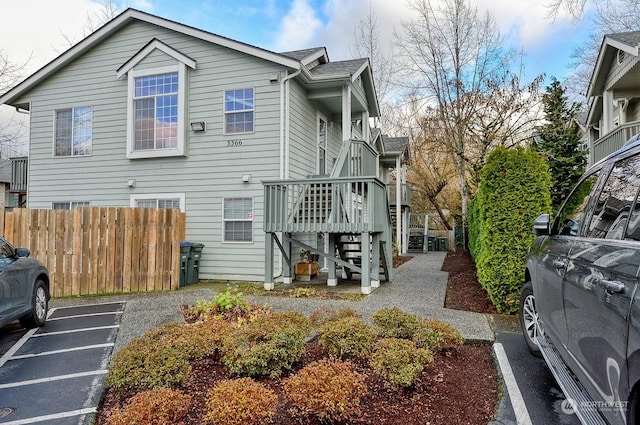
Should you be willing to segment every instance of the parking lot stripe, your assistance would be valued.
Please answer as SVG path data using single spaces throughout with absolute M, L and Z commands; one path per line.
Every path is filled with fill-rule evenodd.
M 503 346 L 501 343 L 495 343 L 493 347 L 497 359 L 499 364 L 503 379 L 505 383 L 515 415 L 516 419 L 518 425 L 532 425 L 532 423 L 522 395 L 518 386 Z
M 99 330 L 110 329 L 114 329 L 119 327 L 119 325 L 109 325 L 107 326 L 102 326 L 85 328 L 75 329 L 45 333 L 37 333 L 31 336 L 34 337 L 43 337 L 57 335 L 67 334 L 81 332 L 86 332 Z
M 57 381 L 97 375 L 104 375 L 109 371 L 103 369 L 99 370 L 77 373 L 73 374 L 61 375 L 50 377 L 30 380 L 10 383 L 0 384 L 0 389 L 13 388 L 23 386 Z
M 115 343 L 105 343 L 99 344 L 76 347 L 60 350 L 56 350 L 38 353 L 27 354 L 23 355 L 15 356 L 12 357 L 8 360 L 16 360 L 30 358 L 52 355 L 71 352 L 87 350 L 91 349 L 100 348 L 113 347 Z
M 86 408 L 79 410 L 64 412 L 36 417 L 23 419 L 10 422 L 3 422 L 2 425 L 23 425 L 60 419 L 96 413 L 97 408 Z
M 47 322 L 63 320 L 80 318 L 85 317 L 92 317 L 110 315 L 119 315 L 123 314 L 123 311 L 119 310 L 120 311 L 109 312 L 91 313 L 87 314 L 73 315 L 60 317 L 50 318 L 47 319 Z
M 0 369 L 26 342 L 39 328 L 33 328 L 28 331 L 8 350 L 5 353 L 0 359 Z

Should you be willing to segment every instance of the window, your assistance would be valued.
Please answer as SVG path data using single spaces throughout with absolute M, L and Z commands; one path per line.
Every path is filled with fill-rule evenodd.
M 628 217 L 640 186 L 640 156 L 634 156 L 618 162 L 614 166 L 597 200 L 589 227 L 588 236 L 596 238 L 622 239 Z
M 224 94 L 224 133 L 228 134 L 249 133 L 254 131 L 254 89 L 238 89 L 236 90 L 227 90 Z
M 74 107 L 55 111 L 55 129 L 54 152 L 54 157 L 87 156 L 92 154 L 92 126 L 93 116 L 92 107 Z
M 166 194 L 141 194 L 131 195 L 130 200 L 130 206 L 135 208 L 174 209 L 181 209 L 184 213 L 185 197 L 185 193 L 168 193 Z
M 90 203 L 87 201 L 65 201 L 63 202 L 53 202 L 52 205 L 52 209 L 55 210 L 71 210 L 75 208 L 85 207 L 89 207 Z
M 564 205 L 556 220 L 554 227 L 558 229 L 558 234 L 574 236 L 578 235 L 584 216 L 584 212 L 588 205 L 591 191 L 598 179 L 598 173 L 594 173 L 582 181 L 574 190 L 569 198 Z
M 223 205 L 223 241 L 228 242 L 252 242 L 253 224 L 253 198 L 224 198 Z
M 129 71 L 129 88 L 130 92 L 129 107 L 129 125 L 127 143 L 127 158 L 142 158 L 184 155 L 184 78 L 185 71 L 183 66 L 174 66 L 150 70 Z

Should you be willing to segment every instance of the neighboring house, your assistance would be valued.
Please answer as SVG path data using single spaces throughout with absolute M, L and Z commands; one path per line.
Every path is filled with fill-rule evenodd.
M 589 108 L 586 124 L 587 140 L 589 151 L 589 164 L 593 164 L 623 146 L 630 137 L 640 132 L 640 31 L 621 33 L 605 35 L 599 53 L 588 90 Z
M 290 282 L 298 260 L 298 249 L 311 250 L 325 259 L 331 285 L 336 283 L 335 264 L 342 265 L 347 273 L 361 272 L 362 292 L 369 292 L 379 281 L 377 257 L 381 257 L 387 279 L 391 276 L 390 253 L 391 245 L 385 166 L 399 167 L 404 153 L 393 150 L 385 158 L 373 142 L 369 122 L 380 113 L 368 59 L 331 62 L 324 47 L 279 54 L 129 8 L 1 97 L 0 102 L 30 112 L 30 139 L 27 207 L 68 209 L 78 206 L 122 206 L 183 209 L 187 217 L 186 239 L 205 244 L 200 264 L 200 278 L 262 280 L 270 288 L 275 274 Z M 361 247 L 359 256 L 348 245 Z

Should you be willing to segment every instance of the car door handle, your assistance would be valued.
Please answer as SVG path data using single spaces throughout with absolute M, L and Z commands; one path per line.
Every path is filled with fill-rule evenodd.
M 623 293 L 625 290 L 625 285 L 623 282 L 612 280 L 601 279 L 600 278 L 599 283 L 606 291 L 613 293 Z

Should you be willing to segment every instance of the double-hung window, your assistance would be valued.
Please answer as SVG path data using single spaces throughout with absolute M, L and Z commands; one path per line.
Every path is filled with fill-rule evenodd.
M 55 110 L 55 117 L 54 157 L 88 156 L 92 154 L 92 137 L 93 109 L 89 106 Z
M 139 158 L 182 155 L 184 151 L 184 66 L 179 65 L 151 70 L 139 70 L 130 72 L 129 81 L 130 98 L 129 105 L 129 123 L 128 146 L 127 154 L 129 158 Z
M 185 193 L 166 193 L 164 194 L 138 194 L 130 196 L 130 206 L 137 208 L 170 209 L 180 209 L 184 212 L 185 200 Z
M 223 242 L 253 242 L 253 199 L 250 197 L 232 197 L 223 199 Z
M 89 207 L 90 203 L 87 201 L 65 201 L 61 202 L 52 202 L 52 209 L 55 210 L 71 210 L 75 208 L 85 207 Z
M 224 134 L 233 134 L 250 133 L 254 131 L 254 88 L 238 89 L 225 91 L 224 96 Z

